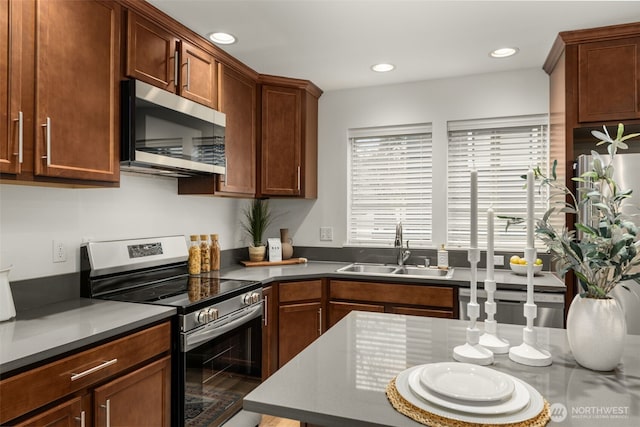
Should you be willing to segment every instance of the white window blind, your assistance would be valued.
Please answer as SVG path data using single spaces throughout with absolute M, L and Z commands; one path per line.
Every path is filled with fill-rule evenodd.
M 360 129 L 349 130 L 350 151 L 348 233 L 348 245 L 389 246 L 394 244 L 396 224 L 402 221 L 404 241 L 410 240 L 410 246 L 425 246 L 431 241 L 432 209 L 432 137 L 430 124 Z
M 448 192 L 447 239 L 450 246 L 468 247 L 470 243 L 470 171 L 474 165 L 478 173 L 478 243 L 481 248 L 487 245 L 486 211 L 492 205 L 496 216 L 500 215 L 526 218 L 526 199 L 525 180 L 520 177 L 531 167 L 540 166 L 544 172 L 548 162 L 548 134 L 547 115 L 513 117 L 448 122 L 449 149 L 448 154 Z M 496 218 L 494 240 L 496 249 L 524 249 L 526 242 L 526 230 L 524 226 L 513 226 L 505 233 L 506 221 Z M 542 217 L 548 206 L 547 194 L 540 194 L 536 183 L 535 218 Z M 541 242 L 536 239 L 536 245 L 542 246 Z

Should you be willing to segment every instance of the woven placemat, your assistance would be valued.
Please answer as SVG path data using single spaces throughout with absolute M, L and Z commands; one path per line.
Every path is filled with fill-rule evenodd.
M 420 408 L 412 404 L 402 397 L 398 391 L 395 384 L 396 378 L 394 377 L 389 383 L 386 388 L 386 394 L 388 399 L 392 405 L 397 411 L 419 423 L 433 427 L 543 427 L 550 421 L 550 413 L 549 404 L 545 399 L 543 410 L 536 416 L 522 422 L 517 423 L 497 424 L 491 424 L 471 423 L 443 417 Z

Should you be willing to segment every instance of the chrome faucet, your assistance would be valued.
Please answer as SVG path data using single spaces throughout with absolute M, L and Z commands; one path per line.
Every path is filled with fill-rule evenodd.
M 407 248 L 408 249 L 404 250 L 403 245 L 403 234 L 402 223 L 398 222 L 396 226 L 396 232 L 394 242 L 394 247 L 398 249 L 397 256 L 397 264 L 402 267 L 409 257 L 411 253 L 409 249 L 409 244 L 407 240 Z

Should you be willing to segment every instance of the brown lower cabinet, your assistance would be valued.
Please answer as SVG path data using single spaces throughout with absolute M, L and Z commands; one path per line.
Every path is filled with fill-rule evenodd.
M 315 280 L 283 282 L 275 283 L 263 289 L 265 300 L 265 320 L 263 332 L 263 380 L 294 357 L 324 332 L 352 311 L 383 312 L 410 315 L 447 318 L 457 318 L 457 288 L 435 285 L 419 285 L 400 283 L 387 283 L 360 281 L 320 279 Z
M 332 326 L 353 310 L 434 317 L 457 318 L 456 308 L 457 294 L 456 289 L 451 287 L 437 286 L 414 285 L 401 283 L 390 283 L 368 282 L 341 280 L 331 280 L 329 284 L 328 297 L 329 310 L 328 317 L 328 327 Z
M 307 281 L 287 282 L 279 283 L 278 334 L 278 366 L 281 367 L 285 364 L 322 334 L 325 329 L 323 307 L 323 280 L 318 280 Z
M 170 348 L 171 331 L 169 321 L 149 328 L 3 379 L 0 382 L 0 424 L 22 426 L 101 426 L 105 425 L 170 426 L 171 367 Z

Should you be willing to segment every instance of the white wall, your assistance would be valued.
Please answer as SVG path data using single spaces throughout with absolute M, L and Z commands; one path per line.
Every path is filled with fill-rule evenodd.
M 280 221 L 289 228 L 295 244 L 306 246 L 342 246 L 346 240 L 347 190 L 347 130 L 353 128 L 421 123 L 433 123 L 434 161 L 434 187 L 433 238 L 434 246 L 439 243 L 446 243 L 446 171 L 447 139 L 446 122 L 452 120 L 548 113 L 548 77 L 543 70 L 538 68 L 511 72 L 486 74 L 457 78 L 329 92 L 323 94 L 319 103 L 319 146 L 318 199 L 314 201 L 289 201 L 273 200 L 272 205 L 281 211 L 288 212 Z M 334 240 L 330 242 L 319 241 L 319 230 L 320 226 L 331 226 L 334 230 Z
M 445 184 L 446 144 L 446 121 L 450 120 L 541 113 L 548 112 L 548 76 L 540 69 L 528 70 L 323 93 L 319 106 L 319 196 L 317 200 L 272 200 L 271 205 L 280 216 L 266 234 L 265 238 L 278 236 L 277 228 L 288 227 L 295 245 L 314 246 L 342 246 L 346 239 L 347 190 L 347 132 L 350 128 L 432 122 L 433 126 L 434 154 L 434 242 L 445 242 L 446 209 Z M 248 201 L 223 198 L 195 196 L 177 196 L 177 179 L 128 174 L 122 174 L 120 189 L 73 189 L 0 184 L 0 268 L 12 264 L 11 281 L 79 271 L 79 247 L 84 238 L 95 240 L 181 234 L 219 233 L 222 250 L 246 246 L 238 226 L 242 209 Z M 53 264 L 52 259 L 52 243 L 54 239 L 62 240 L 67 249 L 67 262 Z M 320 242 L 319 226 L 334 227 L 334 241 Z
M 247 201 L 216 197 L 194 196 L 177 196 L 177 179 L 122 173 L 120 188 L 78 189 L 43 187 L 1 184 L 0 191 L 0 267 L 14 265 L 10 275 L 11 281 L 80 271 L 79 249 L 83 239 L 102 240 L 170 235 L 209 234 L 218 233 L 222 250 L 245 246 L 238 225 L 240 214 Z M 66 245 L 67 261 L 63 263 L 52 263 L 52 243 L 54 239 L 60 240 Z

